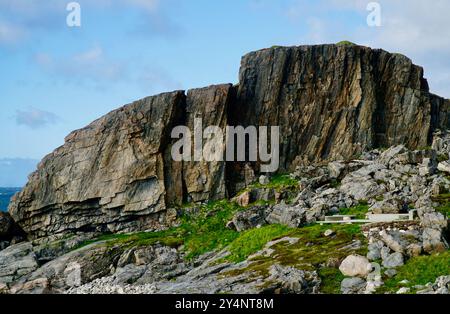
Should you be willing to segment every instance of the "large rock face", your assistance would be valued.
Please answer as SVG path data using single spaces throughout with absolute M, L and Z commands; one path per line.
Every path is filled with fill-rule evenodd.
M 229 104 L 232 99 L 232 85 L 222 85 L 213 87 L 192 90 L 188 92 L 186 104 L 186 124 L 190 130 L 194 130 L 195 122 L 195 118 L 202 118 L 202 126 L 201 130 L 209 126 L 219 126 L 223 131 L 228 124 L 228 117 L 227 113 Z M 188 201 L 197 201 L 221 199 L 225 198 L 226 194 L 225 179 L 225 162 L 203 162 L 184 162 L 183 173 L 183 178 L 187 189 Z M 225 135 L 221 141 L 225 144 Z M 209 144 L 206 138 L 204 145 Z
M 424 147 L 429 144 L 433 128 L 447 124 L 448 102 L 429 93 L 427 81 L 423 77 L 423 69 L 415 65 L 405 56 L 359 46 L 349 46 L 322 45 L 290 48 L 279 48 L 262 50 L 248 54 L 243 57 L 240 74 L 240 83 L 237 97 L 239 104 L 236 118 L 240 123 L 248 125 L 279 125 L 281 129 L 281 165 L 285 170 L 302 161 L 312 162 L 327 159 L 337 159 L 348 158 L 368 149 L 403 144 L 410 148 Z
M 104 232 L 134 230 L 141 228 L 150 228 L 155 220 L 148 218 L 165 209 L 166 205 L 164 180 L 165 176 L 164 157 L 171 129 L 178 121 L 177 115 L 184 101 L 184 92 L 174 92 L 144 99 L 110 113 L 83 129 L 74 132 L 67 137 L 65 145 L 59 148 L 42 161 L 26 186 L 12 201 L 10 211 L 14 219 L 23 227 L 30 237 L 34 238 L 79 230 Z
M 184 125 L 193 130 L 197 118 L 203 118 L 203 129 L 212 124 L 223 128 L 227 125 L 281 126 L 280 170 L 290 170 L 300 163 L 349 158 L 368 149 L 403 144 L 412 149 L 431 145 L 431 134 L 435 129 L 448 127 L 449 101 L 430 94 L 422 69 L 403 56 L 359 46 L 323 45 L 267 49 L 248 54 L 243 58 L 239 86 L 222 85 L 193 90 L 186 93 L 179 91 L 146 98 L 112 112 L 66 138 L 66 143 L 44 159 L 22 192 L 14 197 L 10 206 L 10 214 L 32 239 L 77 232 L 120 232 L 159 228 L 168 224 L 166 210 L 187 201 L 202 201 L 222 198 L 232 193 L 244 170 L 249 171 L 248 165 L 236 162 L 202 162 L 172 161 L 171 150 L 175 140 L 170 138 L 174 126 Z M 253 167 L 259 171 L 257 162 Z

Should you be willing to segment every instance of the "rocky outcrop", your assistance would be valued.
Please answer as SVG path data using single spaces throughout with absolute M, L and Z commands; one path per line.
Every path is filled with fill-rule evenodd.
M 237 100 L 240 105 L 236 114 L 237 120 L 245 125 L 279 125 L 281 129 L 281 164 L 284 169 L 289 169 L 298 162 L 306 161 L 311 162 L 326 159 L 347 159 L 364 151 L 379 147 L 389 147 L 394 145 L 403 144 L 410 148 L 424 147 L 429 145 L 433 129 L 447 126 L 449 101 L 430 94 L 427 82 L 423 76 L 423 69 L 415 65 L 405 56 L 359 46 L 350 46 L 321 45 L 284 48 L 266 49 L 248 54 L 242 60 Z
M 31 243 L 26 242 L 11 246 L 4 250 L 0 252 L 0 284 L 11 284 L 19 280 L 39 267 L 35 253 L 33 251 L 33 247 Z
M 37 238 L 79 230 L 85 231 L 112 232 L 151 228 L 158 220 L 153 218 L 166 208 L 165 172 L 164 159 L 171 130 L 178 122 L 177 114 L 184 101 L 184 94 L 180 91 L 146 98 L 112 112 L 94 122 L 85 128 L 71 133 L 66 139 L 66 144 L 56 150 L 42 161 L 24 189 L 13 198 L 9 211 L 17 223 L 23 227 L 30 238 Z
M 14 197 L 9 209 L 13 218 L 24 230 L 30 239 L 58 237 L 77 232 L 92 233 L 123 232 L 141 230 L 154 230 L 169 226 L 177 214 L 171 208 L 185 202 L 218 199 L 233 194 L 246 185 L 259 171 L 258 163 L 183 161 L 174 161 L 170 154 L 175 141 L 170 134 L 175 126 L 184 125 L 193 130 L 198 116 L 203 119 L 203 128 L 212 125 L 223 127 L 230 125 L 281 126 L 280 170 L 293 170 L 299 164 L 329 160 L 347 159 L 370 149 L 400 144 L 413 149 L 430 145 L 433 130 L 448 126 L 449 101 L 430 94 L 422 69 L 403 56 L 359 46 L 320 45 L 266 49 L 243 56 L 239 86 L 221 85 L 183 92 L 178 91 L 146 98 L 112 112 L 80 130 L 71 133 L 63 146 L 44 158 L 24 189 Z M 379 191 L 375 180 L 360 175 L 358 183 L 374 195 L 383 193 L 383 185 Z M 365 192 L 355 185 L 354 178 L 347 178 L 340 190 L 355 189 L 352 196 L 359 201 Z M 323 207 L 319 208 L 306 220 L 311 221 L 323 215 Z
M 184 215 L 181 224 L 163 232 L 141 232 L 100 237 L 96 240 L 89 240 L 91 234 L 80 232 L 76 235 L 47 243 L 39 240 L 12 245 L 0 252 L 0 293 L 340 293 L 375 293 L 380 287 L 392 293 L 448 293 L 448 279 L 443 277 L 434 284 L 418 287 L 422 273 L 408 275 L 411 283 L 405 286 L 402 276 L 412 263 L 429 261 L 437 271 L 436 275 L 448 276 L 448 215 L 450 180 L 445 173 L 434 170 L 420 176 L 420 166 L 427 157 L 435 165 L 437 157 L 449 159 L 450 146 L 443 146 L 435 151 L 429 148 L 413 151 L 400 146 L 366 152 L 357 160 L 335 162 L 328 164 L 301 166 L 289 175 L 261 178 L 248 188 L 248 202 L 239 197 L 210 204 L 192 204 L 183 206 Z M 361 220 L 369 211 L 377 212 L 386 205 L 390 213 L 399 213 L 406 209 L 399 204 L 406 204 L 415 220 L 369 223 L 360 226 L 349 224 L 334 224 L 321 226 L 317 221 L 334 214 L 354 215 Z M 448 143 L 450 135 L 435 135 L 434 142 Z M 375 189 L 366 189 L 362 181 L 370 181 Z M 400 286 L 391 289 L 390 279 L 398 281 Z M 268 194 L 278 194 L 273 198 L 267 198 Z M 340 271 L 345 278 L 336 276 Z

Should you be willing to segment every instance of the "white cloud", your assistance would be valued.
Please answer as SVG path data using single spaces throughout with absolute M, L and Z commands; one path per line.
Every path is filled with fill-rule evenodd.
M 302 43 L 329 43 L 344 40 L 350 40 L 357 43 L 404 54 L 411 58 L 415 63 L 424 67 L 426 75 L 430 83 L 430 90 L 445 97 L 450 97 L 450 82 L 448 73 L 450 72 L 450 41 L 448 37 L 450 33 L 450 24 L 448 20 L 448 12 L 450 12 L 450 1 L 446 0 L 423 1 L 419 0 L 376 0 L 381 6 L 381 27 L 369 27 L 366 23 L 367 14 L 371 13 L 365 9 L 370 0 L 322 0 L 313 2 L 304 0 L 294 0 L 284 13 L 295 23 L 302 23 L 308 30 L 301 40 Z M 351 14 L 352 18 L 347 21 L 340 16 L 346 14 Z
M 149 92 L 152 91 L 164 91 L 168 90 L 181 89 L 180 83 L 173 78 L 164 68 L 154 65 L 150 66 L 140 59 L 132 60 L 112 60 L 104 51 L 100 45 L 94 45 L 87 50 L 68 56 L 57 56 L 46 53 L 40 53 L 36 54 L 34 60 L 42 69 L 55 77 L 60 82 L 103 89 L 110 88 L 115 84 L 119 84 L 124 82 L 137 84 L 143 91 Z
M 79 64 L 89 64 L 94 63 L 101 62 L 103 58 L 103 49 L 98 45 L 96 45 L 91 49 L 74 56 L 73 59 Z
M 95 45 L 88 50 L 68 56 L 55 56 L 45 53 L 39 53 L 35 55 L 35 59 L 38 65 L 47 72 L 68 82 L 72 82 L 83 84 L 87 82 L 93 83 L 97 86 L 105 82 L 117 81 L 126 77 L 127 68 L 123 63 L 109 59 L 104 53 L 103 49 L 99 45 Z
M 30 42 L 39 31 L 56 31 L 64 29 L 67 15 L 66 5 L 70 1 L 54 0 L 0 0 L 0 12 L 2 13 L 0 17 L 0 43 L 7 44 L 13 43 L 12 38 L 15 43 L 28 39 Z M 140 34 L 144 33 L 154 36 L 165 36 L 173 34 L 178 27 L 162 12 L 160 0 L 77 0 L 81 7 L 82 12 L 85 10 L 116 10 L 121 12 L 127 9 L 132 9 L 137 10 L 141 13 L 141 18 L 135 22 L 137 27 L 145 26 L 145 32 L 141 30 Z M 166 0 L 165 3 L 169 8 L 170 1 Z
M 0 21 L 0 44 L 14 44 L 21 40 L 25 35 L 25 33 L 23 29 L 16 25 Z
M 31 107 L 26 110 L 16 110 L 16 123 L 19 125 L 23 125 L 28 127 L 32 129 L 38 129 L 44 127 L 48 125 L 55 124 L 60 119 L 56 115 L 50 112 Z

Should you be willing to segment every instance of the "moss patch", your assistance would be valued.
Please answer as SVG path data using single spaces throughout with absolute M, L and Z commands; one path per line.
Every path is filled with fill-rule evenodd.
M 286 236 L 300 239 L 297 243 L 291 244 L 287 241 L 280 242 L 271 247 L 274 251 L 272 255 L 267 257 L 263 256 L 258 256 L 251 259 L 251 264 L 244 268 L 227 272 L 222 276 L 237 276 L 247 272 L 253 274 L 249 277 L 254 278 L 261 276 L 266 277 L 271 266 L 275 264 L 295 267 L 299 269 L 311 271 L 321 267 L 319 274 L 322 278 L 323 282 L 321 289 L 327 293 L 337 293 L 340 283 L 342 279 L 337 270 L 325 267 L 325 264 L 331 259 L 340 261 L 350 254 L 358 254 L 365 255 L 367 252 L 366 242 L 359 225 L 341 225 L 327 226 L 313 225 L 298 229 L 293 229 L 282 236 Z M 362 242 L 361 248 L 355 249 L 348 247 L 354 240 L 358 240 Z M 336 235 L 332 237 L 326 237 L 322 234 L 328 229 L 335 231 Z
M 321 286 L 321 292 L 325 294 L 340 294 L 341 292 L 340 287 L 341 289 L 341 283 L 345 278 L 345 277 L 340 271 L 338 268 L 326 267 L 322 267 L 324 268 L 319 269 L 318 273 L 321 278 L 322 281 Z

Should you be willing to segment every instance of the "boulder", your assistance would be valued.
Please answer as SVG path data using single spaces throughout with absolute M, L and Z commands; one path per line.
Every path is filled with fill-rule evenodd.
M 397 275 L 397 271 L 395 269 L 391 268 L 387 269 L 384 273 L 387 277 L 392 278 L 396 276 Z
M 265 289 L 266 293 L 271 291 L 276 293 L 291 294 L 311 294 L 318 293 L 321 281 L 316 272 L 308 272 L 292 267 L 287 267 L 276 264 L 270 267 L 269 272 L 270 276 L 266 279 L 268 283 L 274 282 Z
M 365 290 L 366 286 L 366 281 L 363 279 L 358 277 L 354 277 L 352 278 L 346 278 L 342 281 L 341 286 L 341 292 L 344 294 L 357 294 L 361 293 Z
M 247 207 L 251 202 L 251 195 L 250 191 L 246 191 L 239 195 L 234 199 L 237 204 L 242 207 Z
M 17 281 L 35 270 L 39 267 L 33 248 L 32 244 L 28 242 L 22 243 L 10 246 L 4 250 L 0 251 L 0 283 L 7 284 L 9 285 Z
M 394 252 L 396 253 L 391 254 L 386 258 L 383 261 L 383 266 L 387 268 L 396 268 L 400 266 L 404 265 L 404 258 L 402 254 L 398 252 Z
M 406 164 L 411 164 L 416 165 L 429 162 L 436 159 L 436 151 L 431 149 L 427 150 L 423 150 L 409 151 L 402 154 L 398 155 L 397 160 L 399 163 Z
M 235 228 L 238 232 L 240 232 L 258 227 L 258 226 L 262 226 L 266 224 L 265 219 L 266 215 L 264 207 L 254 207 L 244 211 L 240 211 L 234 215 L 232 221 Z
M 302 208 L 298 207 L 294 207 L 283 204 L 275 205 L 269 215 L 267 216 L 266 221 L 270 224 L 280 224 L 285 225 L 292 228 L 296 228 L 301 226 L 306 223 L 306 210 Z
M 388 232 L 384 230 L 380 232 L 381 240 L 391 249 L 396 252 L 403 253 L 405 250 L 405 245 L 408 244 L 404 241 L 402 241 L 401 237 L 399 232 L 391 232 L 393 231 Z
M 334 231 L 330 229 L 329 229 L 325 231 L 324 234 L 325 237 L 330 237 L 336 234 L 335 231 Z
M 344 162 L 336 161 L 334 162 L 329 162 L 327 166 L 331 177 L 335 179 L 339 179 L 343 173 L 345 175 L 344 171 L 347 167 L 345 163 Z
M 440 230 L 432 228 L 425 228 L 422 235 L 423 239 L 423 250 L 428 253 L 442 252 L 448 249 L 448 245 L 443 237 L 443 233 L 442 230 Z
M 353 277 L 365 277 L 369 274 L 372 269 L 372 267 L 368 259 L 365 257 L 357 255 L 351 255 L 344 259 L 339 268 L 339 269 L 343 275 Z
M 421 220 L 423 228 L 443 229 L 447 228 L 448 224 L 447 217 L 445 217 L 442 213 L 436 212 L 431 212 L 427 213 L 424 213 L 422 218 Z
M 73 251 L 45 264 L 39 268 L 35 267 L 33 272 L 27 270 L 27 274 L 21 277 L 11 288 L 15 293 L 31 294 L 29 293 L 41 293 L 45 290 L 47 292 L 46 282 L 51 282 L 50 293 L 61 293 L 71 287 L 75 287 L 102 277 L 108 275 L 111 271 L 110 266 L 114 264 L 119 258 L 124 249 L 119 246 L 110 246 L 102 244 L 92 244 L 75 251 Z
M 403 287 L 399 289 L 396 293 L 397 294 L 405 294 L 409 293 L 411 289 L 406 287 Z
M 379 162 L 385 165 L 389 165 L 393 162 L 394 162 L 396 158 L 399 158 L 401 154 L 403 154 L 408 151 L 404 145 L 399 145 L 397 146 L 390 147 L 390 148 L 383 152 L 379 158 Z
M 382 260 L 384 260 L 390 255 L 391 249 L 389 247 L 383 246 L 380 251 L 381 256 Z
M 259 183 L 262 185 L 266 185 L 270 183 L 270 181 L 268 177 L 263 175 L 259 177 Z
M 375 202 L 368 210 L 374 214 L 395 214 L 400 212 L 403 206 L 403 202 L 399 200 L 395 199 L 386 199 L 384 200 Z
M 442 172 L 449 173 L 450 173 L 450 163 L 448 161 L 444 161 L 439 163 L 437 169 Z
M 383 243 L 376 242 L 368 245 L 368 249 L 367 258 L 369 261 L 373 261 L 381 259 L 381 250 L 383 246 Z
M 372 178 L 367 176 L 363 177 L 355 176 L 350 174 L 342 180 L 342 184 L 338 190 L 349 195 L 357 201 L 368 200 L 372 198 L 383 194 L 386 192 L 386 188 L 377 184 Z
M 420 256 L 423 250 L 422 245 L 417 243 L 412 243 L 406 247 L 406 254 L 410 257 L 415 257 Z

